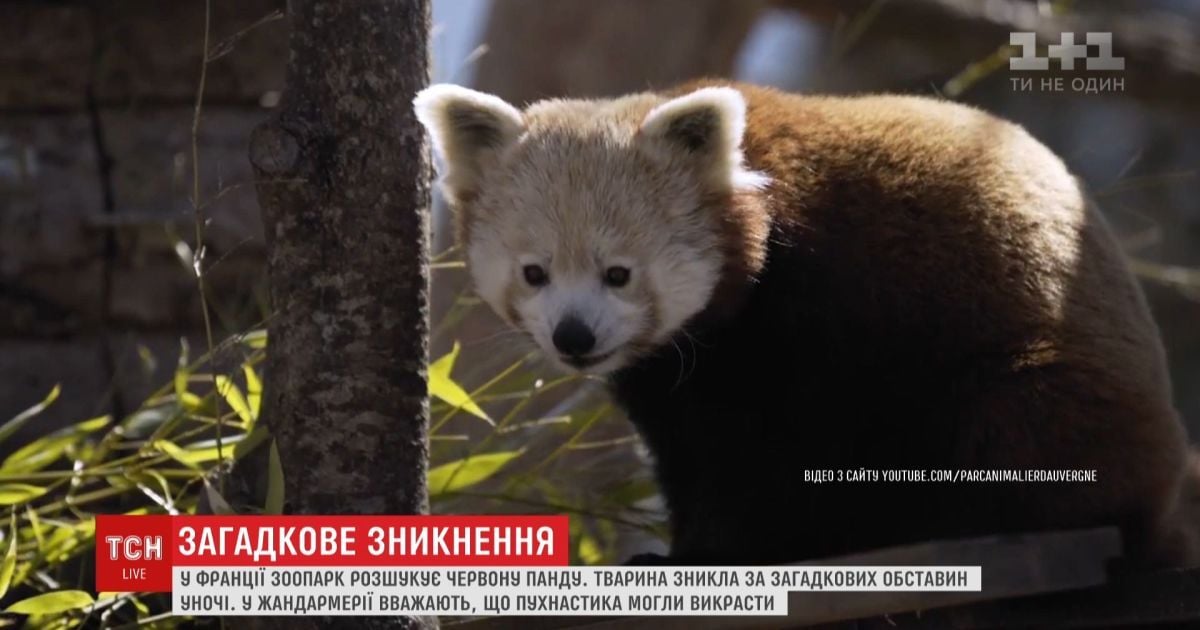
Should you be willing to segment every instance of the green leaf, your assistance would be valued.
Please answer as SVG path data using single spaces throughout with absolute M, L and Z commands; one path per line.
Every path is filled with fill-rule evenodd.
M 70 426 L 51 433 L 18 449 L 8 456 L 0 467 L 0 474 L 34 472 L 42 469 L 57 460 L 89 434 L 106 427 L 110 420 L 110 416 L 100 416 Z
M 9 547 L 0 565 L 0 600 L 6 595 L 11 584 L 16 565 L 18 541 L 16 522 L 16 514 L 14 510 L 11 518 L 9 534 Z
M 429 493 L 434 496 L 464 489 L 488 479 L 510 461 L 522 454 L 522 450 L 477 455 L 438 466 L 430 470 L 428 476 Z
M 108 426 L 111 420 L 111 416 L 107 415 L 103 415 L 87 420 L 78 423 L 66 429 L 76 433 L 85 434 L 92 433 Z
M 248 424 L 253 422 L 254 417 L 246 400 L 241 391 L 233 381 L 229 378 L 218 374 L 215 378 L 218 391 L 225 400 L 242 421 Z
M 431 363 L 428 370 L 432 374 L 438 374 L 445 377 L 449 377 L 461 349 L 460 343 L 456 341 L 453 346 L 450 352 Z
M 94 538 L 95 530 L 95 518 L 91 517 L 77 522 L 71 527 L 81 535 L 83 539 L 90 539 Z
M 184 417 L 171 407 L 156 407 L 142 408 L 132 414 L 121 422 L 128 434 L 137 436 L 166 431 L 178 423 Z
M 151 350 L 142 343 L 138 343 L 136 349 L 143 371 L 146 376 L 153 376 L 157 368 L 157 360 Z
M 443 401 L 455 408 L 460 408 L 491 423 L 491 419 L 471 398 L 469 394 L 449 376 L 460 350 L 460 344 L 456 341 L 452 350 L 432 363 L 429 368 L 429 394 Z
M 179 369 L 174 373 L 173 382 L 173 387 L 176 397 L 182 400 L 189 393 L 188 388 L 188 381 L 189 375 L 187 371 L 183 369 Z
M 153 468 L 146 467 L 139 472 L 132 472 L 128 475 L 138 481 L 140 489 L 154 500 L 156 504 L 160 504 L 165 509 L 170 510 L 175 508 L 175 498 L 172 496 L 170 484 L 163 475 Z M 161 491 L 161 496 L 150 488 L 143 478 L 148 478 L 157 482 Z
M 271 441 L 268 466 L 268 477 L 266 499 L 263 511 L 268 514 L 278 515 L 283 513 L 284 503 L 284 479 L 280 456 L 275 441 Z
M 124 489 L 135 487 L 135 483 L 125 476 L 123 475 L 115 475 L 107 475 L 104 477 L 105 481 L 115 488 Z
M 0 474 L 10 474 L 34 472 L 38 471 L 53 463 L 62 457 L 64 453 L 84 437 L 71 435 L 61 436 L 50 435 L 33 441 L 14 452 L 0 464 Z
M 198 396 L 189 392 L 185 392 L 178 400 L 179 404 L 185 411 L 194 412 L 201 410 L 204 405 L 204 400 Z
M 190 371 L 188 367 L 188 345 L 185 339 L 181 339 L 181 351 L 177 368 L 173 376 L 173 389 L 178 403 L 185 409 L 189 411 L 195 411 L 201 406 L 202 400 L 197 396 L 189 391 L 189 383 Z
M 235 510 L 231 507 L 226 499 L 209 483 L 205 481 L 204 486 L 204 490 L 209 506 L 214 514 L 221 515 L 227 515 L 236 514 Z
M 248 433 L 241 439 L 236 442 L 233 447 L 233 457 L 235 461 L 241 459 L 264 441 L 269 436 L 269 432 L 265 426 L 256 426 L 253 430 Z
M 95 522 L 93 518 L 73 524 L 57 524 L 47 538 L 43 556 L 47 563 L 56 564 L 70 557 L 78 550 L 86 546 L 94 544 L 95 528 Z
M 200 464 L 218 460 L 220 456 L 229 457 L 235 445 L 232 439 L 225 441 L 220 450 L 214 446 L 206 446 L 199 448 L 190 447 L 185 449 L 168 440 L 155 440 L 152 444 L 154 448 L 192 469 L 201 470 Z
M 192 453 L 205 452 L 216 449 L 218 442 L 215 438 L 200 440 L 186 444 L 181 448 Z M 237 444 L 245 440 L 250 435 L 245 433 L 224 434 L 221 442 L 223 454 L 227 457 Z
M 41 523 L 36 511 L 32 506 L 26 505 L 26 516 L 29 521 L 31 530 L 37 543 L 37 548 L 39 551 L 45 548 L 45 540 Z
M 252 419 L 257 420 L 260 414 L 262 394 L 262 383 L 255 371 L 250 365 L 244 363 L 243 368 L 247 385 L 247 400 Z
M 267 341 L 267 332 L 264 328 L 248 332 L 241 336 L 241 342 L 254 349 L 261 349 L 266 347 Z
M 37 615 L 57 614 L 72 610 L 83 608 L 94 603 L 92 596 L 87 592 L 75 590 L 51 591 L 15 603 L 7 608 L 6 612 L 22 614 Z
M 41 496 L 47 492 L 49 488 L 20 483 L 7 483 L 5 484 L 0 484 L 0 505 L 13 505 L 27 502 Z
M 604 554 L 596 540 L 590 535 L 584 534 L 580 539 L 578 553 L 580 560 L 586 564 L 591 565 L 600 563 L 604 558 Z
M 0 426 L 0 442 L 4 441 L 10 437 L 32 418 L 40 413 L 55 401 L 58 397 L 61 391 L 60 386 L 56 384 L 49 393 L 44 400 L 17 415 Z

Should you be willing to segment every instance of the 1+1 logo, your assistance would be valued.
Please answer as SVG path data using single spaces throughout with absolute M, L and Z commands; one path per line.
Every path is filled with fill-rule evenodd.
M 1074 33 L 1062 33 L 1058 44 L 1048 45 L 1046 57 L 1039 56 L 1037 45 L 1037 34 L 1032 32 L 1012 32 L 1009 44 L 1020 47 L 1020 55 L 1009 58 L 1009 69 L 1013 71 L 1050 71 L 1050 58 L 1058 59 L 1061 71 L 1076 70 L 1076 60 L 1084 60 L 1084 68 L 1089 71 L 1123 71 L 1125 67 L 1125 58 L 1113 56 L 1113 33 L 1103 32 L 1090 32 L 1085 35 L 1086 43 L 1076 44 Z M 1035 84 L 1032 77 L 1014 77 L 1010 78 L 1014 90 L 1021 91 L 1044 91 L 1059 92 L 1067 90 L 1068 84 L 1071 91 L 1089 93 L 1124 91 L 1124 77 L 1074 77 L 1069 84 L 1061 77 L 1045 77 Z M 1092 48 L 1096 48 L 1096 55 L 1091 53 Z

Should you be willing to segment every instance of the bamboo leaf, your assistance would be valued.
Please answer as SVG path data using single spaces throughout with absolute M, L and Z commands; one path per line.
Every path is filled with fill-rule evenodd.
M 196 411 L 202 406 L 203 402 L 201 398 L 195 394 L 190 392 L 188 386 L 189 380 L 191 373 L 188 368 L 187 363 L 187 345 L 184 340 L 178 366 L 173 376 L 173 389 L 177 400 L 181 407 L 188 411 Z
M 244 363 L 243 368 L 247 385 L 247 401 L 252 419 L 257 420 L 260 414 L 262 394 L 262 383 L 255 371 L 250 365 Z
M 5 484 L 0 484 L 0 505 L 14 505 L 27 502 L 41 496 L 47 492 L 49 488 L 20 483 L 7 483 Z
M 107 427 L 111 420 L 111 416 L 107 415 L 103 415 L 87 420 L 78 423 L 66 429 L 75 433 L 86 434 L 92 433 Z
M 256 448 L 269 437 L 269 431 L 263 426 L 257 426 L 254 430 L 247 434 L 240 440 L 235 443 L 233 449 L 233 457 L 235 461 L 242 459 L 247 454 Z
M 268 466 L 268 478 L 266 500 L 263 511 L 267 514 L 279 515 L 283 513 L 285 497 L 284 492 L 284 479 L 280 456 L 275 441 L 271 441 Z
M 7 608 L 5 612 L 34 615 L 44 615 L 61 613 L 85 607 L 94 603 L 92 596 L 87 592 L 75 590 L 51 591 L 15 603 Z
M 68 435 L 64 436 L 51 435 L 33 441 L 9 455 L 0 466 L 0 473 L 9 474 L 36 472 L 50 465 L 62 457 L 65 452 L 81 440 L 83 436 Z
M 155 449 L 186 465 L 191 468 L 199 470 L 199 468 L 189 457 L 187 452 L 174 443 L 167 440 L 155 440 L 152 445 Z
M 267 332 L 264 328 L 248 332 L 241 336 L 241 341 L 252 349 L 261 349 L 266 347 L 267 341 Z
M 7 593 L 11 584 L 16 565 L 18 541 L 16 522 L 16 514 L 14 510 L 11 517 L 9 535 L 9 544 L 8 549 L 2 561 L 0 561 L 0 599 L 2 599 Z
M 174 392 L 178 399 L 182 400 L 185 396 L 189 395 L 188 382 L 189 374 L 185 369 L 181 368 L 176 370 L 173 377 L 173 386 Z
M 226 499 L 209 483 L 205 480 L 204 489 L 209 506 L 214 514 L 221 515 L 225 515 L 236 514 L 235 510 L 231 507 Z
M 460 344 L 456 341 L 452 350 L 448 353 L 432 363 L 429 368 L 429 389 L 430 395 L 443 401 L 455 408 L 460 408 L 491 423 L 491 419 L 478 405 L 462 387 L 451 378 L 450 374 L 460 350 Z
M 234 441 L 231 439 L 224 442 L 222 450 L 212 445 L 198 448 L 189 447 L 185 449 L 168 440 L 156 440 L 152 443 L 154 448 L 183 464 L 195 470 L 201 470 L 200 464 L 218 460 L 221 455 L 228 457 L 234 446 Z
M 185 392 L 177 399 L 183 409 L 190 412 L 195 412 L 200 410 L 204 404 L 204 400 L 195 394 L 189 392 Z
M 138 487 L 152 500 L 170 514 L 176 513 L 175 500 L 172 496 L 170 484 L 163 475 L 153 468 L 146 467 L 139 472 L 131 475 L 136 481 L 138 477 L 147 477 L 157 482 L 162 492 L 161 496 L 152 490 L 142 481 L 138 480 Z
M 249 424 L 253 422 L 254 417 L 246 400 L 241 391 L 231 379 L 222 375 L 217 375 L 215 378 L 218 391 L 220 394 L 243 422 Z
M 460 343 L 456 341 L 452 347 L 451 351 L 431 363 L 429 367 L 430 374 L 437 374 L 449 378 L 457 358 L 461 349 Z
M 595 538 L 585 533 L 580 539 L 578 553 L 580 560 L 586 564 L 591 565 L 600 563 L 604 558 L 604 554 Z
M 17 415 L 0 426 L 0 442 L 5 441 L 15 433 L 32 418 L 39 414 L 57 399 L 61 391 L 60 386 L 56 384 L 49 393 L 42 401 Z
M 41 522 L 36 510 L 31 506 L 26 505 L 26 515 L 30 524 L 30 528 L 37 543 L 37 548 L 39 551 L 45 548 L 45 539 Z
M 71 557 L 76 551 L 94 543 L 95 531 L 95 522 L 93 518 L 72 524 L 58 524 L 47 539 L 43 557 L 48 564 L 57 564 Z
M 0 473 L 8 474 L 39 471 L 57 460 L 80 442 L 89 434 L 108 426 L 111 417 L 106 415 L 90 419 L 53 432 L 18 449 L 9 455 L 0 466 Z
M 239 460 L 263 442 L 270 435 L 265 426 L 257 426 L 233 445 L 233 456 L 234 460 Z
M 486 480 L 492 476 L 511 460 L 521 455 L 523 451 L 518 450 L 477 455 L 438 466 L 430 470 L 428 476 L 429 493 L 434 496 L 464 489 Z

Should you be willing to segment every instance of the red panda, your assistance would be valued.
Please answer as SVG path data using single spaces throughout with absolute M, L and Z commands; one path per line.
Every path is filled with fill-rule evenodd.
M 1121 527 L 1130 559 L 1152 565 L 1189 565 L 1200 552 L 1185 493 L 1193 490 L 1185 431 L 1172 404 L 1164 351 L 1142 294 L 1105 222 L 1061 160 L 1018 126 L 967 106 L 913 96 L 814 97 L 741 84 L 699 81 L 668 90 L 607 99 L 538 101 L 521 110 L 494 96 L 451 85 L 429 86 L 413 102 L 443 164 L 442 187 L 457 216 L 458 234 L 475 288 L 503 319 L 530 336 L 561 368 L 602 375 L 654 456 L 656 476 L 670 511 L 672 562 L 713 564 L 790 562 L 931 539 L 1106 525 Z M 811 482 L 815 471 L 951 470 L 1083 470 L 1083 482 Z

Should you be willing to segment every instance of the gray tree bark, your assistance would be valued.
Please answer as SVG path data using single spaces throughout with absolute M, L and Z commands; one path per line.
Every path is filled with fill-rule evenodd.
M 284 472 L 287 512 L 310 514 L 412 514 L 427 511 L 427 401 L 430 163 L 425 135 L 412 113 L 411 98 L 429 82 L 428 41 L 430 17 L 428 0 L 293 0 L 289 2 L 290 56 L 286 88 L 278 113 L 254 131 L 249 150 L 265 226 L 272 307 L 263 415 L 277 443 Z M 280 628 L 432 627 L 425 619 L 281 618 Z

